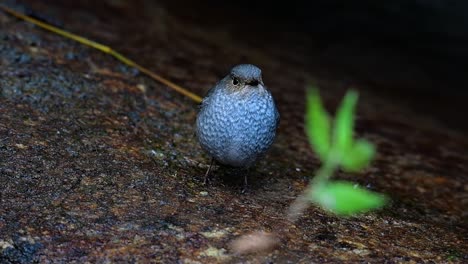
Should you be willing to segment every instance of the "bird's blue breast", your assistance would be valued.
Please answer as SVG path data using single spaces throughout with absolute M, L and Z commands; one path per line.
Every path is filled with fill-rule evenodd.
M 270 93 L 266 90 L 262 88 L 253 88 L 246 91 L 228 93 L 224 90 L 216 88 L 203 104 L 197 119 L 197 133 L 201 146 L 212 156 L 219 162 L 224 164 L 238 167 L 249 166 L 262 154 L 268 149 L 273 142 L 275 136 L 278 120 L 278 114 L 274 102 Z

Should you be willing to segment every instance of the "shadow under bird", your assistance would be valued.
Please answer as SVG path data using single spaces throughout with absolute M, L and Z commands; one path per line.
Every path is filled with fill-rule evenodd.
M 229 74 L 222 79 L 212 88 L 208 92 L 201 105 L 196 122 L 196 132 L 200 145 L 212 158 L 210 165 L 205 175 L 205 184 L 208 179 L 213 162 L 216 161 L 221 164 L 239 168 L 250 168 L 268 149 L 274 140 L 279 122 L 279 114 L 272 96 L 262 79 L 261 69 L 251 64 L 241 64 L 232 68 Z M 244 189 L 247 184 L 247 175 L 244 174 Z

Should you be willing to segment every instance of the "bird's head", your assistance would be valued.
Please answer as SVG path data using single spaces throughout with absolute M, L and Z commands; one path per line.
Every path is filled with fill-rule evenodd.
M 230 73 L 225 79 L 227 88 L 232 91 L 241 91 L 251 89 L 264 89 L 264 84 L 262 78 L 261 70 L 257 67 L 253 65 L 249 64 L 242 64 L 236 66 L 232 68 Z

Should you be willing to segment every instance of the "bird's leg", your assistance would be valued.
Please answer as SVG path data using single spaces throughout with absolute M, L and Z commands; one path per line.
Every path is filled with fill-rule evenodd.
M 244 183 L 243 187 L 241 191 L 241 193 L 245 193 L 247 191 L 248 187 L 248 179 L 247 181 L 248 176 L 246 172 L 244 175 Z
M 214 158 L 211 158 L 211 160 L 210 165 L 205 174 L 204 180 L 203 183 L 205 186 L 209 180 L 209 178 L 211 170 L 212 167 L 214 162 Z
M 244 174 L 244 179 L 243 186 L 241 192 L 243 194 L 247 192 L 248 190 L 248 175 L 250 174 L 251 170 L 251 168 L 249 167 L 245 168 L 243 168 L 242 171 Z

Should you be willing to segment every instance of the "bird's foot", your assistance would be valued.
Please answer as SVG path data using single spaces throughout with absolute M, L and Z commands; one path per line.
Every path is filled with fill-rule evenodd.
M 203 180 L 203 185 L 207 185 L 210 180 L 210 174 L 214 161 L 214 160 L 212 157 L 210 164 L 210 165 L 205 174 L 204 181 Z

